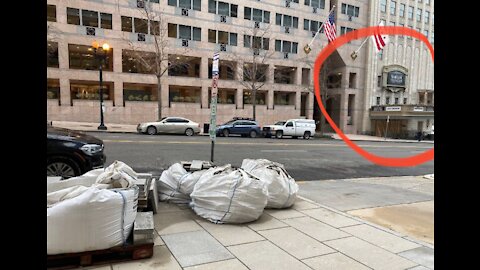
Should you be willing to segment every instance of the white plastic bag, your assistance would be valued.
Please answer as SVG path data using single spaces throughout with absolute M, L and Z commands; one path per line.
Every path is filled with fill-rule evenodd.
M 214 223 L 243 223 L 257 220 L 261 215 L 267 203 L 267 190 L 264 183 L 242 169 L 234 169 L 228 163 L 227 165 L 208 169 L 200 178 L 196 184 L 191 195 L 192 201 L 190 205 L 195 212 L 200 216 Z
M 138 186 L 127 189 L 100 189 L 94 186 L 86 188 L 71 187 L 67 192 L 60 190 L 56 194 L 62 193 L 66 196 L 54 196 L 50 194 L 50 203 L 52 207 L 47 208 L 47 254 L 55 254 L 70 253 L 105 249 L 124 244 L 130 233 L 134 221 L 136 217 L 138 200 Z
M 268 202 L 266 208 L 286 208 L 291 206 L 294 204 L 299 188 L 294 179 L 287 172 L 282 164 L 265 159 L 244 159 L 241 168 L 258 178 L 262 181 L 265 182 L 268 190 Z
M 187 172 L 184 168 L 180 163 L 176 163 L 171 165 L 167 170 L 163 171 L 159 180 L 157 183 L 157 188 L 160 200 L 170 202 L 182 204 L 188 203 L 191 201 L 190 196 L 196 183 L 200 177 L 206 170 L 197 171 L 193 172 Z
M 96 183 L 101 184 L 107 184 L 114 188 L 129 188 L 135 184 L 138 176 L 136 172 L 130 167 L 124 163 L 120 161 L 116 160 L 101 173 L 96 179 Z

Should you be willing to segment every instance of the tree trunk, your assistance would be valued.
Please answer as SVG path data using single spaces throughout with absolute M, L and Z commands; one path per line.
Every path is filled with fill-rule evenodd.
M 253 87 L 252 90 L 252 99 L 253 115 L 253 120 L 256 120 L 256 87 Z
M 157 94 L 158 112 L 158 120 L 161 120 L 162 118 L 162 104 L 161 81 L 161 76 L 157 76 Z

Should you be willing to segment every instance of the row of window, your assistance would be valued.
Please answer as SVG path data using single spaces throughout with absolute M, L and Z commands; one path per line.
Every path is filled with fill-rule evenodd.
M 128 83 L 123 83 L 123 101 L 157 101 L 158 96 L 157 93 L 156 85 L 148 85 Z M 70 94 L 71 100 L 99 100 L 99 87 L 98 82 L 92 81 L 86 81 L 70 80 Z M 169 86 L 169 102 L 196 103 L 201 103 L 201 87 L 194 87 Z M 273 105 L 295 105 L 295 98 L 296 92 L 274 91 Z M 237 89 L 218 88 L 218 98 L 217 102 L 220 104 L 236 104 L 236 95 Z M 47 99 L 60 99 L 60 84 L 58 79 L 47 79 Z M 103 86 L 103 96 L 104 100 L 113 100 L 114 96 L 113 92 L 114 87 L 112 82 L 105 82 Z M 267 100 L 268 90 L 258 90 L 256 94 L 256 104 L 261 105 L 265 105 Z M 243 90 L 243 104 L 252 104 L 252 95 L 250 90 Z M 209 87 L 209 100 L 211 97 L 211 90 Z M 300 93 L 303 95 L 306 93 Z
M 430 20 L 430 12 L 426 11 L 422 13 L 422 9 L 418 8 L 417 7 L 416 14 L 416 20 L 419 22 L 423 21 L 422 20 L 422 16 L 423 14 L 424 20 L 424 22 L 428 24 Z M 397 2 L 395 1 L 390 1 L 390 15 L 396 16 L 397 6 Z M 399 7 L 399 16 L 403 18 L 404 16 L 405 18 L 405 12 L 406 4 L 401 3 Z M 386 13 L 387 9 L 387 0 L 381 0 L 380 3 L 380 10 L 384 13 Z M 414 16 L 414 7 L 409 5 L 408 10 L 408 19 L 413 20 Z M 434 24 L 434 14 L 432 14 L 432 24 Z
M 429 38 L 431 43 L 433 44 L 434 42 L 434 32 L 431 32 L 431 36 L 429 36 L 429 32 L 426 28 L 425 30 L 424 28 L 423 33 L 427 38 L 427 39 Z M 396 24 L 395 22 L 391 21 L 389 23 L 388 21 L 388 26 L 395 26 Z M 383 25 L 387 25 L 385 20 L 382 19 L 380 20 Z M 399 26 L 405 27 L 405 24 L 403 23 L 399 23 Z M 415 29 L 419 32 L 421 32 L 420 26 Z M 408 27 L 413 29 L 413 26 L 409 25 Z M 408 39 L 412 39 L 411 37 L 407 37 Z
M 433 93 L 428 93 L 426 102 L 424 93 L 420 92 L 418 94 L 418 104 L 425 105 L 429 105 L 433 104 Z M 400 99 L 399 97 L 395 97 L 393 100 L 393 104 L 391 104 L 391 98 L 389 97 L 385 97 L 385 105 L 400 105 Z M 381 105 L 381 97 L 376 97 L 376 105 Z M 403 104 L 407 104 L 408 99 L 405 96 L 403 99 Z
M 147 52 L 127 50 L 122 50 L 122 72 L 129 73 L 153 74 L 155 70 L 155 54 L 152 52 Z M 88 46 L 82 45 L 68 44 L 69 69 L 97 70 L 100 63 L 97 59 L 93 50 Z M 201 58 L 178 55 L 170 55 L 168 76 L 200 77 Z M 290 84 L 294 83 L 296 68 L 292 67 L 287 67 L 275 66 L 274 77 L 274 82 Z M 236 62 L 221 60 L 219 74 L 221 79 L 232 80 L 235 78 Z M 47 67 L 59 68 L 58 53 L 58 44 L 54 42 L 47 42 Z M 276 40 L 275 46 L 275 50 L 280 52 L 297 53 L 298 47 L 298 43 L 288 41 Z M 213 43 L 213 38 L 231 43 L 236 42 L 236 35 L 226 32 L 212 30 L 211 38 Z M 253 38 L 248 36 L 244 39 L 251 44 L 247 45 L 256 48 L 264 48 L 269 45 L 269 40 L 262 38 Z M 106 71 L 113 71 L 113 49 L 109 49 L 107 56 L 107 61 L 102 62 L 102 69 Z M 265 64 L 256 66 L 259 71 L 257 75 L 262 75 L 256 79 L 262 81 L 267 81 L 268 65 Z M 302 84 L 309 84 L 309 69 L 302 69 Z M 244 80 L 247 81 L 251 79 L 248 73 L 251 69 L 249 63 L 245 63 L 243 68 L 244 74 Z M 212 60 L 209 58 L 209 76 L 211 76 Z
M 112 29 L 112 14 L 88 10 L 83 10 L 72 8 L 67 7 L 67 23 L 70 24 L 87 26 L 94 27 L 98 27 L 106 29 Z

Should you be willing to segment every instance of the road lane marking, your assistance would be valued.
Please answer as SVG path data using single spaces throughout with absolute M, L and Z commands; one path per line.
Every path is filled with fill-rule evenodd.
M 267 143 L 269 144 L 261 143 L 252 143 L 230 142 L 216 142 L 216 145 L 251 145 L 274 146 L 305 146 L 309 147 L 314 146 L 337 147 L 348 147 L 348 145 L 342 144 L 323 144 L 319 143 L 317 144 L 313 143 L 311 144 L 277 143 Z M 104 142 L 117 143 L 142 143 L 149 144 L 147 143 L 160 144 L 201 144 L 210 145 L 210 141 L 201 142 L 195 141 L 158 141 L 136 140 L 113 140 L 105 139 Z M 430 149 L 431 147 L 418 146 L 412 145 L 413 146 L 400 145 L 396 146 L 394 145 L 360 145 L 358 146 L 373 148 L 407 148 L 426 149 Z
M 261 152 L 308 152 L 305 150 L 288 150 L 281 149 L 277 150 L 261 150 Z

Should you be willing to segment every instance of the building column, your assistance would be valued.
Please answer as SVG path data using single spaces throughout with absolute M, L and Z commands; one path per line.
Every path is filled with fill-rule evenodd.
M 273 89 L 269 89 L 267 95 L 267 109 L 274 109 L 274 91 Z
M 201 59 L 200 74 L 200 78 L 203 79 L 208 79 L 208 57 L 202 57 Z
M 121 73 L 123 68 L 122 65 L 122 49 L 119 44 L 120 43 L 116 43 L 113 45 L 119 45 L 116 47 L 112 47 L 113 51 L 113 72 Z
M 59 79 L 60 89 L 60 105 L 63 106 L 71 106 L 71 101 L 70 84 L 69 79 L 65 78 L 61 78 Z
M 114 85 L 114 106 L 117 107 L 122 107 L 124 106 L 123 87 L 123 81 L 115 80 Z
M 267 83 L 272 84 L 274 83 L 274 66 L 275 65 L 272 64 L 268 65 L 267 82 Z
M 201 108 L 203 109 L 207 109 L 209 105 L 208 103 L 209 97 L 208 88 L 210 88 L 206 85 L 203 85 L 201 89 Z
M 243 88 L 237 88 L 236 91 L 236 108 L 239 109 L 243 109 Z
M 424 103 L 421 105 L 425 105 L 428 104 L 428 92 L 426 91 L 422 94 L 424 94 Z
M 63 41 L 59 41 L 58 44 L 58 50 L 59 66 L 59 70 L 68 70 L 69 68 L 69 60 L 68 43 Z
M 162 83 L 161 87 L 162 87 L 161 93 L 162 101 L 162 117 L 166 108 L 169 108 L 169 84 L 167 83 Z
M 347 117 L 348 113 L 347 108 L 348 110 L 348 96 L 346 93 L 342 93 L 341 95 L 340 93 L 340 101 L 339 120 L 338 126 L 341 130 L 345 130 L 346 125 L 347 121 Z
M 295 110 L 298 111 L 298 115 L 300 115 L 301 105 L 301 96 L 302 92 L 299 90 L 297 90 L 295 94 Z
M 298 85 L 302 85 L 302 68 L 303 67 L 300 66 L 296 67 L 295 80 L 294 84 Z
M 307 107 L 307 111 L 306 115 L 308 119 L 313 119 L 314 105 L 315 104 L 314 101 L 315 97 L 314 93 L 310 92 L 309 92 L 307 96 L 307 104 L 306 109 Z

